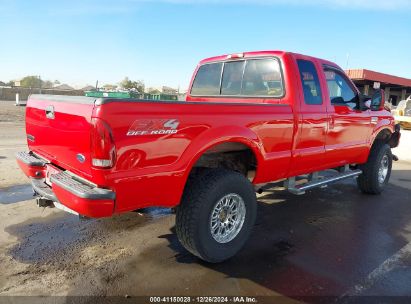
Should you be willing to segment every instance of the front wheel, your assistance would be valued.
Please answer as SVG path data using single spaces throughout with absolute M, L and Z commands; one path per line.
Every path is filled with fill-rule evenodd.
M 392 167 L 392 161 L 393 157 L 391 151 L 391 149 L 389 145 L 383 142 L 377 142 L 371 149 L 368 161 L 363 165 L 360 166 L 360 169 L 364 172 L 358 177 L 357 182 L 358 186 L 363 193 L 372 194 L 380 194 L 383 190 L 384 186 L 388 183 L 391 173 Z
M 253 187 L 246 177 L 237 172 L 223 169 L 207 170 L 189 178 L 181 204 L 177 207 L 176 218 L 176 230 L 179 240 L 186 249 L 203 260 L 214 263 L 223 261 L 233 256 L 243 247 L 249 236 L 255 221 L 257 205 L 255 192 Z

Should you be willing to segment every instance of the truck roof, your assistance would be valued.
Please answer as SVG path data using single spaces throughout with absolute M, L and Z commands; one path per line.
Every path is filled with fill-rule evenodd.
M 212 62 L 225 60 L 231 58 L 240 58 L 244 57 L 245 58 L 249 57 L 268 56 L 272 55 L 281 57 L 282 56 L 288 52 L 276 50 L 266 50 L 264 51 L 241 52 L 232 54 L 227 54 L 216 56 L 215 56 L 201 60 L 200 63 L 201 64 Z
M 298 55 L 306 57 L 308 59 L 312 59 L 319 60 L 326 64 L 328 64 L 333 66 L 337 66 L 336 64 L 330 61 L 318 58 L 311 56 L 300 54 L 299 54 L 292 52 L 277 50 L 265 50 L 261 51 L 255 51 L 230 54 L 226 54 L 212 57 L 201 60 L 199 64 L 201 65 L 206 63 L 219 61 L 223 61 L 228 59 L 243 58 L 257 57 L 264 56 L 273 56 L 282 57 L 286 54 L 294 55 Z

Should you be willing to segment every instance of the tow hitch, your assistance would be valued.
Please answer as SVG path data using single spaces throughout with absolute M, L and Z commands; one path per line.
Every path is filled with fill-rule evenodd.
M 37 197 L 36 199 L 36 203 L 38 207 L 47 207 L 54 208 L 54 204 L 53 201 L 42 197 Z

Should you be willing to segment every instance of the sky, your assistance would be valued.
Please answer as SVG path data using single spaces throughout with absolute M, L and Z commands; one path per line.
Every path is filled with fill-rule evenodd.
M 411 0 L 208 0 L 72 0 L 68 1 L 42 0 L 0 0 L 0 80 L 5 82 L 29 75 L 40 75 L 43 80 L 55 80 L 79 87 L 89 84 L 94 85 L 97 79 L 100 84 L 117 83 L 127 76 L 133 80 L 143 80 L 148 88 L 166 85 L 183 90 L 187 88 L 194 68 L 201 59 L 218 55 L 260 50 L 282 50 L 306 54 L 334 61 L 343 68 L 365 68 L 404 77 L 411 78 Z

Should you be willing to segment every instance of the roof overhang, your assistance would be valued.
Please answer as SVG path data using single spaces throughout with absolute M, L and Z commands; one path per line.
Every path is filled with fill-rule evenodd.
M 411 79 L 391 75 L 364 69 L 351 69 L 346 71 L 347 75 L 354 81 L 368 81 L 379 82 L 392 85 L 392 86 L 396 86 L 411 87 Z

